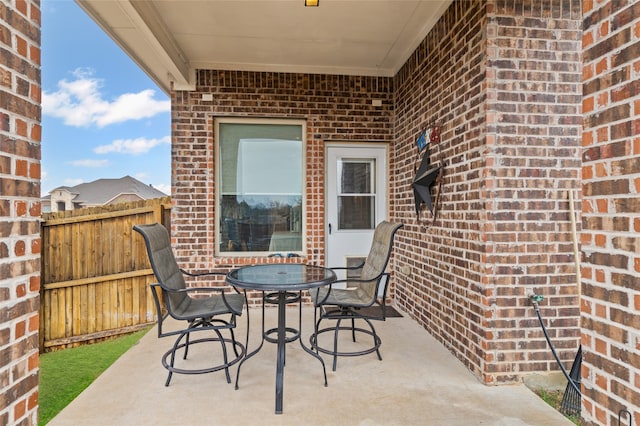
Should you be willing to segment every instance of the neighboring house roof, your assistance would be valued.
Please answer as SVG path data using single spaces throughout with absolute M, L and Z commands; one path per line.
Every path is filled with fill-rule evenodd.
M 51 193 L 62 190 L 75 195 L 73 202 L 77 204 L 81 204 L 85 206 L 92 206 L 109 204 L 113 200 L 126 194 L 136 195 L 140 198 L 145 199 L 159 198 L 167 196 L 165 193 L 133 178 L 129 175 L 118 179 L 99 179 L 95 181 L 81 184 L 72 187 L 64 186 L 58 187 L 49 192 Z

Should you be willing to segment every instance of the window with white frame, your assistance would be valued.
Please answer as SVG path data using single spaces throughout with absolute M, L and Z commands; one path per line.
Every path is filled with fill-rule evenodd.
M 304 146 L 305 124 L 299 121 L 220 119 L 216 121 L 217 161 L 217 220 L 218 226 L 217 241 L 220 254 L 244 254 L 248 252 L 289 254 L 301 251 L 303 238 L 303 200 Z

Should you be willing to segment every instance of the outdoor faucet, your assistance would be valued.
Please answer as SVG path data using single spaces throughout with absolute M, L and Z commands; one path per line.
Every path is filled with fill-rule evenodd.
M 531 292 L 528 297 L 530 301 L 534 307 L 536 311 L 539 311 L 539 303 L 543 300 L 543 296 L 535 293 Z

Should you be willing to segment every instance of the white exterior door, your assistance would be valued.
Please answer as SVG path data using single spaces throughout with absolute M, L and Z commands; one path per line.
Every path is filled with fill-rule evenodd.
M 381 221 L 387 218 L 387 145 L 359 145 L 328 145 L 326 159 L 326 197 L 326 211 L 327 219 L 325 227 L 327 246 L 327 267 L 342 267 L 356 263 L 367 255 L 369 251 L 375 226 Z M 344 278 L 344 273 L 338 273 L 338 278 Z

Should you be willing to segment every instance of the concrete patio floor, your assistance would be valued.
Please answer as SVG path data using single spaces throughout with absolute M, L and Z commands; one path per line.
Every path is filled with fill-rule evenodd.
M 329 386 L 324 387 L 320 362 L 304 352 L 297 341 L 288 345 L 284 381 L 284 413 L 275 415 L 275 345 L 266 342 L 262 351 L 242 365 L 239 390 L 226 382 L 223 372 L 195 375 L 174 375 L 170 386 L 165 387 L 166 371 L 160 363 L 161 356 L 173 343 L 173 337 L 158 339 L 156 327 L 149 332 L 56 417 L 48 425 L 309 425 L 572 425 L 570 421 L 546 404 L 524 385 L 484 386 L 452 355 L 403 312 L 403 318 L 394 317 L 375 324 L 382 339 L 382 362 L 374 354 L 350 358 L 339 358 L 336 372 L 331 371 L 331 360 L 325 356 Z M 250 350 L 256 347 L 260 325 L 260 310 L 252 309 Z M 303 308 L 303 335 L 306 343 L 312 326 L 312 308 Z M 276 309 L 267 309 L 267 329 L 276 325 Z M 292 325 L 297 322 L 297 310 L 290 308 L 287 312 L 287 324 Z M 194 347 L 190 352 L 189 362 L 196 362 L 205 355 Z M 241 317 L 240 329 L 244 331 L 245 319 Z M 231 369 L 233 383 L 236 373 L 235 366 Z

